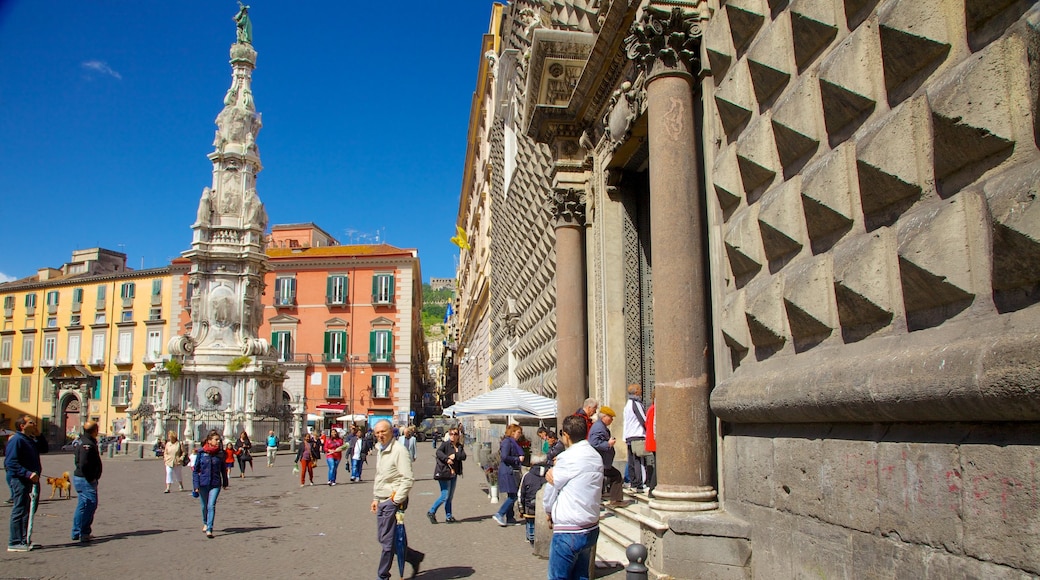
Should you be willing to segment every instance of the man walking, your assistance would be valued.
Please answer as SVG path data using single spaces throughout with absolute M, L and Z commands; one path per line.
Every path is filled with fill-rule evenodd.
M 628 398 L 624 410 L 623 437 L 626 443 L 628 452 L 627 467 L 629 481 L 634 490 L 641 493 L 646 491 L 646 486 L 648 482 L 645 459 L 641 454 L 645 455 L 646 429 L 646 414 L 643 407 L 641 384 L 632 384 L 627 387 Z
M 29 542 L 28 527 L 31 516 L 30 511 L 36 507 L 31 505 L 31 493 L 39 495 L 41 466 L 40 455 L 35 438 L 39 433 L 36 421 L 30 415 L 24 414 L 15 421 L 16 432 L 7 443 L 4 467 L 11 476 L 10 483 L 13 501 L 10 519 L 10 532 L 7 552 L 27 552 L 37 547 Z
M 616 440 L 610 433 L 609 428 L 615 417 L 615 412 L 608 406 L 599 407 L 598 420 L 593 424 L 588 436 L 589 445 L 595 449 L 601 457 L 602 461 L 603 477 L 606 483 L 606 493 L 612 506 L 617 507 L 626 505 L 623 499 L 623 475 L 612 465 L 616 454 L 615 446 Z
M 566 450 L 556 458 L 554 467 L 546 474 L 547 486 L 542 500 L 553 535 L 550 546 L 548 580 L 588 580 L 593 549 L 599 538 L 599 502 L 603 481 L 600 455 L 586 442 L 586 427 L 584 418 L 574 415 L 564 419 L 560 435 Z
M 393 437 L 391 424 L 385 420 L 380 420 L 375 424 L 374 433 L 377 444 L 375 448 L 376 462 L 376 471 L 373 489 L 374 498 L 370 509 L 377 517 L 377 538 L 382 547 L 377 576 L 382 579 L 389 579 L 391 575 L 390 571 L 395 551 L 395 526 L 399 512 L 404 512 L 408 503 L 408 495 L 414 483 L 411 457 L 402 444 Z M 406 546 L 405 551 L 405 561 L 413 566 L 412 578 L 417 574 L 425 555 Z
M 78 495 L 78 501 L 74 515 L 71 536 L 72 541 L 87 542 L 93 539 L 92 533 L 92 525 L 98 504 L 98 482 L 102 473 L 102 463 L 97 443 L 98 427 L 96 421 L 88 420 L 84 425 L 80 440 L 81 444 L 75 447 L 75 469 L 72 483 Z
M 415 431 L 414 426 L 406 426 L 400 433 L 399 440 L 405 448 L 413 462 L 416 460 L 417 454 Z

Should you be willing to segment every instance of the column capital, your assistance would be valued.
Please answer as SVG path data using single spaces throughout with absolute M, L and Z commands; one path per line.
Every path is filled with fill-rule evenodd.
M 550 203 L 553 216 L 555 220 L 555 227 L 565 227 L 584 226 L 586 214 L 585 200 L 586 196 L 583 190 L 572 188 L 555 188 L 553 192 L 553 196 Z
M 641 18 L 632 25 L 630 34 L 624 41 L 627 55 L 646 73 L 647 83 L 660 76 L 682 76 L 692 80 L 699 65 L 699 45 L 703 30 L 704 11 L 697 6 L 703 2 L 656 1 L 644 8 Z

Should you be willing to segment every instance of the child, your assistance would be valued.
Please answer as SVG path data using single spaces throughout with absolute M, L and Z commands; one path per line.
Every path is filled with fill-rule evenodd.
M 546 481 L 545 476 L 548 469 L 545 464 L 536 464 L 522 477 L 519 487 L 519 499 L 518 503 L 520 513 L 525 522 L 526 532 L 526 538 L 533 547 L 535 539 L 535 525 L 536 495 Z
M 228 476 L 230 479 L 235 462 L 235 458 L 238 454 L 235 449 L 232 443 L 228 442 L 225 448 L 225 465 Z

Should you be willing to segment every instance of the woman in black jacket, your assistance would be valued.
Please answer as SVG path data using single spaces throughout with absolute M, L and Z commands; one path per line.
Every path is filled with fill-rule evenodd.
M 441 493 L 426 515 L 432 524 L 437 524 L 436 513 L 441 504 L 445 505 L 446 522 L 453 523 L 457 521 L 453 516 L 452 509 L 452 501 L 458 476 L 462 474 L 463 461 L 467 458 L 458 428 L 451 428 L 448 433 L 448 439 L 440 444 L 436 452 L 436 465 L 433 478 L 438 481 Z
M 228 475 L 225 465 L 225 456 L 219 431 L 211 430 L 200 452 L 198 453 L 193 471 L 193 489 L 200 499 L 204 525 L 203 530 L 209 538 L 213 537 L 213 527 L 215 515 L 215 505 L 221 489 L 226 489 L 228 485 Z

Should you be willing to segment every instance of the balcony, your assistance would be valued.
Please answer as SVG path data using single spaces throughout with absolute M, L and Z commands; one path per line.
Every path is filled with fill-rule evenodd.
M 122 300 L 122 304 L 123 308 L 131 308 L 133 305 L 134 298 L 131 296 L 127 297 L 123 297 Z
M 14 309 L 10 307 L 5 307 L 4 310 L 4 317 L 7 318 L 12 318 L 13 316 Z
M 95 309 L 98 311 L 104 311 L 106 308 L 106 300 L 102 298 L 99 298 L 96 302 Z
M 113 395 L 111 402 L 111 406 L 128 406 L 130 402 L 129 402 L 128 398 L 124 395 Z
M 10 369 L 11 367 L 11 361 L 0 361 L 0 369 Z
M 75 301 L 71 303 L 71 312 L 74 313 L 80 313 L 82 308 L 82 304 L 83 303 Z
M 372 295 L 372 304 L 375 306 L 394 306 L 394 301 L 393 296 L 379 295 Z
M 322 362 L 328 364 L 342 365 L 346 363 L 346 355 L 343 353 L 323 353 L 322 358 Z
M 103 369 L 105 366 L 105 360 L 102 358 L 96 358 L 89 361 L 89 366 L 94 368 Z
M 388 364 L 393 362 L 393 357 L 391 353 L 377 352 L 370 352 L 368 356 L 368 362 L 375 364 Z
M 274 308 L 294 308 L 296 305 L 296 301 L 295 296 L 288 297 L 284 296 L 276 296 L 274 299 Z
M 47 312 L 50 316 L 51 315 L 57 314 L 58 310 L 58 305 L 56 304 L 47 304 Z
M 27 317 L 31 317 L 35 315 L 35 307 L 33 306 L 27 306 L 26 309 L 26 315 Z
M 19 368 L 26 369 L 30 369 L 34 367 L 34 364 L 32 360 L 21 360 L 19 364 Z
M 332 308 L 340 308 L 347 307 L 348 303 L 345 297 L 338 297 L 326 296 L 325 302 L 327 307 Z

